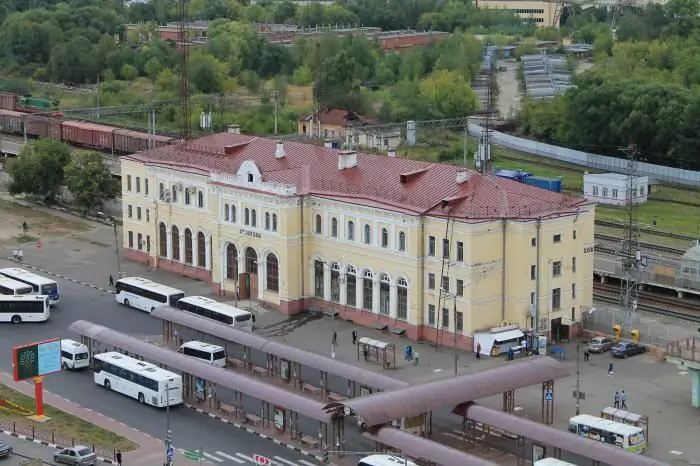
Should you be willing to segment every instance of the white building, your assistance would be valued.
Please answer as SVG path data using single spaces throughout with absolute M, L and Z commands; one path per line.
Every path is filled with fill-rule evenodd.
M 628 201 L 628 175 L 615 173 L 607 173 L 603 174 L 584 174 L 584 196 L 591 200 L 602 204 L 617 205 L 626 205 Z M 637 176 L 632 178 L 632 189 L 631 191 L 632 203 L 637 204 L 641 204 L 647 201 L 649 189 L 649 181 L 647 176 Z

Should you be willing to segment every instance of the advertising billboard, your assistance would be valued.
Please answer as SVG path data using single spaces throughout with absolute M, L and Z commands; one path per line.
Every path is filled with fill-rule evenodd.
M 61 371 L 61 339 L 53 339 L 44 341 L 17 346 L 12 349 L 13 363 L 13 372 L 14 380 L 19 381 L 34 378 Z

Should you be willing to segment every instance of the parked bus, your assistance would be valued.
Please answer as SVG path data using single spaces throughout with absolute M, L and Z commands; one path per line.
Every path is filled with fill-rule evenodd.
M 233 306 L 218 302 L 209 298 L 198 296 L 191 296 L 179 300 L 177 306 L 179 309 L 212 319 L 227 325 L 237 328 L 251 331 L 253 323 L 251 313 Z
M 392 455 L 384 454 L 375 454 L 362 458 L 357 464 L 357 466 L 418 466 L 414 462 L 404 458 Z
M 21 295 L 32 294 L 33 290 L 32 286 L 0 275 L 0 294 L 12 296 L 13 295 Z
M 634 426 L 596 417 L 595 416 L 583 414 L 574 417 L 570 419 L 570 423 L 569 430 L 581 437 L 587 438 L 618 447 L 630 452 L 641 454 L 646 452 L 647 444 L 644 429 Z
M 57 282 L 48 278 L 41 276 L 20 268 L 4 268 L 0 270 L 0 275 L 25 284 L 32 287 L 33 294 L 49 296 L 51 305 L 59 304 L 59 290 Z
M 129 277 L 117 280 L 115 285 L 116 291 L 116 301 L 120 304 L 151 313 L 155 308 L 162 306 L 176 306 L 178 301 L 185 296 L 183 291 L 138 277 Z
M 577 466 L 572 463 L 570 463 L 554 458 L 544 458 L 540 460 L 533 463 L 533 466 Z
M 180 346 L 178 352 L 197 359 L 217 367 L 226 367 L 226 355 L 224 347 L 197 341 L 189 341 Z
M 48 320 L 50 316 L 50 297 L 42 295 L 20 295 L 14 296 L 0 295 L 0 322 L 10 322 L 14 324 L 18 324 L 24 322 L 43 322 Z
M 142 404 L 146 404 L 157 407 L 175 406 L 183 403 L 182 380 L 181 376 L 146 362 L 135 359 L 117 352 L 107 352 L 94 355 L 94 382 L 108 390 L 114 391 L 138 400 Z

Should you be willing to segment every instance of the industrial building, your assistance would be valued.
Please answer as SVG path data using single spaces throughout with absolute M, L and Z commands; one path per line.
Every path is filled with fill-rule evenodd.
M 525 94 L 528 98 L 535 99 L 551 99 L 556 95 L 561 94 L 573 86 L 572 79 L 566 56 L 562 55 L 550 55 L 542 53 L 533 55 L 524 55 L 520 58 L 525 82 Z
M 364 116 L 351 111 L 336 109 L 331 109 L 314 114 L 304 115 L 298 118 L 298 134 L 310 137 L 321 138 L 332 143 L 336 147 L 386 150 L 393 149 L 399 146 L 401 142 L 401 129 L 395 126 L 378 126 L 377 121 L 370 117 Z
M 603 204 L 616 205 L 623 206 L 629 204 L 630 194 L 633 204 L 641 204 L 646 202 L 648 198 L 649 188 L 649 180 L 647 176 L 636 176 L 632 178 L 631 186 L 629 175 L 616 173 L 606 173 L 604 174 L 584 174 L 584 196 L 593 201 Z M 629 187 L 632 188 L 630 193 Z
M 594 202 L 544 190 L 489 174 L 482 174 L 460 167 L 261 138 L 227 132 L 123 157 L 121 166 L 124 213 L 124 257 L 208 282 L 220 296 L 254 299 L 287 315 L 307 309 L 323 310 L 365 326 L 383 326 L 404 331 L 408 337 L 473 349 L 473 334 L 501 327 L 550 331 L 559 335 L 580 317 L 580 308 L 592 305 Z M 439 299 L 440 289 L 449 294 L 449 299 Z
M 480 8 L 497 9 L 504 9 L 514 13 L 525 21 L 530 22 L 540 27 L 559 27 L 561 16 L 560 4 L 555 2 L 520 0 L 476 0 L 476 6 Z

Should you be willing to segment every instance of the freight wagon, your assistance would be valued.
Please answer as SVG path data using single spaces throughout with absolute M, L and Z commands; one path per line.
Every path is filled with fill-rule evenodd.
M 0 93 L 0 109 L 11 110 L 16 110 L 17 105 L 18 96 L 14 94 L 4 93 Z
M 35 137 L 52 139 L 63 140 L 62 133 L 62 121 L 48 117 L 34 116 L 27 115 L 25 118 L 25 125 L 27 134 Z
M 0 131 L 6 132 L 13 133 L 23 134 L 24 130 L 24 119 L 25 115 L 22 113 L 10 110 L 0 109 Z
M 533 186 L 550 191 L 556 192 L 558 193 L 562 191 L 562 179 L 560 178 L 556 179 L 530 176 L 524 179 L 525 184 Z
M 68 143 L 76 144 L 97 149 L 104 149 L 112 151 L 114 148 L 114 134 L 115 128 L 113 127 L 90 123 L 75 121 L 65 121 L 62 123 L 63 131 L 63 140 Z
M 149 139 L 152 137 L 147 133 L 123 129 L 116 129 L 114 132 L 114 150 L 123 153 L 133 153 L 150 149 L 149 148 Z M 155 135 L 154 137 L 155 147 L 160 147 L 174 143 L 174 138 L 160 135 Z

